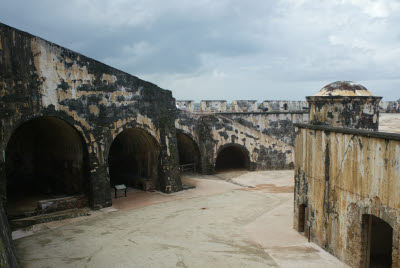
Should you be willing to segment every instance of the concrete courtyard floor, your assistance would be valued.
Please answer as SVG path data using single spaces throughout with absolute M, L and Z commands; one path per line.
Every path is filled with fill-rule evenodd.
M 384 132 L 392 133 L 396 133 L 400 134 L 400 114 L 392 113 L 382 113 L 380 114 L 379 123 L 379 131 Z
M 186 175 L 183 179 L 184 184 L 195 185 L 196 188 L 169 195 L 157 192 L 128 191 L 128 198 L 113 199 L 114 209 L 93 212 L 92 216 L 46 224 L 32 229 L 40 231 L 32 235 L 15 240 L 18 254 L 22 267 L 253 267 L 348 267 L 314 244 L 308 243 L 306 238 L 292 229 L 293 197 L 293 171 L 239 172 L 235 171 L 212 176 Z

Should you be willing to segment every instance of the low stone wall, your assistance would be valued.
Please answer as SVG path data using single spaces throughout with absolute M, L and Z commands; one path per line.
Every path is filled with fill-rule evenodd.
M 400 135 L 375 132 L 363 130 L 347 129 L 305 124 L 296 124 L 297 130 L 295 150 L 295 182 L 294 205 L 294 229 L 304 226 L 304 215 L 308 215 L 308 219 L 311 224 L 310 232 L 311 240 L 329 252 L 353 267 L 365 267 L 366 259 L 365 223 L 363 220 L 365 215 L 373 215 L 383 220 L 393 228 L 393 251 L 392 255 L 393 267 L 400 267 L 400 197 L 399 193 L 400 185 Z M 306 213 L 300 211 L 302 205 L 306 207 Z
M 37 210 L 38 214 L 52 213 L 53 212 L 71 209 L 87 207 L 89 205 L 87 197 L 84 195 L 79 195 L 77 196 L 73 196 L 62 198 L 43 200 L 38 201 L 38 206 Z

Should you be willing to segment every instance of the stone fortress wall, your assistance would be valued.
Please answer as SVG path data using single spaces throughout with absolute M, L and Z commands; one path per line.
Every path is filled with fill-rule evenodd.
M 310 117 L 316 119 L 306 123 L 296 124 L 295 161 L 294 227 L 314 242 L 352 267 L 400 267 L 400 241 L 399 237 L 400 223 L 400 134 L 378 132 L 379 118 L 379 102 L 381 98 L 373 96 L 369 91 L 360 85 L 349 82 L 337 82 L 329 85 L 314 96 L 306 97 L 310 102 Z M 330 94 L 325 94 L 326 88 Z
M 274 112 L 298 112 L 305 111 L 309 104 L 305 101 L 266 100 L 261 102 L 261 103 L 256 100 L 235 100 L 230 103 L 225 100 L 202 100 L 197 106 L 194 100 L 176 100 L 177 107 L 186 107 L 186 111 L 199 113 L 222 112 L 236 112 L 240 113 L 253 112 L 263 112 L 267 111 Z
M 7 219 L 12 223 L 22 217 L 43 213 L 33 206 L 30 211 L 19 212 L 17 196 L 46 196 L 49 200 L 63 196 L 74 198 L 73 202 L 67 203 L 67 198 L 63 199 L 64 203 L 52 210 L 71 208 L 87 205 L 94 209 L 110 206 L 112 202 L 111 188 L 114 184 L 125 183 L 129 186 L 154 189 L 168 193 L 182 189 L 179 170 L 179 159 L 174 121 L 176 116 L 175 101 L 170 91 L 164 90 L 155 85 L 72 51 L 37 37 L 0 23 L 0 239 L 0 267 L 16 267 L 16 262 Z
M 0 23 L 0 203 L 4 210 L 0 210 L 1 239 L 0 260 L 3 266 L 12 266 L 15 261 L 15 256 L 9 235 L 9 225 L 2 219 L 8 219 L 13 226 L 22 217 L 54 212 L 64 209 L 86 206 L 96 209 L 112 205 L 111 187 L 122 183 L 128 186 L 148 190 L 159 190 L 167 193 L 181 190 L 180 169 L 185 165 L 196 164 L 198 173 L 211 174 L 222 168 L 244 168 L 249 170 L 294 168 L 294 123 L 300 123 L 307 119 L 307 111 L 264 111 L 256 101 L 234 101 L 227 111 L 227 103 L 223 101 L 202 101 L 198 113 L 193 102 L 185 101 L 186 111 L 178 110 L 171 92 L 65 48 Z M 39 205 L 21 213 L 15 199 L 20 190 L 27 196 L 46 195 L 48 200 L 38 200 L 38 204 L 50 204 L 44 211 Z M 263 103 L 261 107 L 272 107 L 270 103 Z
M 305 111 L 309 105 L 307 101 L 297 101 L 275 100 L 266 100 L 261 102 L 261 103 L 255 100 L 235 100 L 230 103 L 225 100 L 202 100 L 197 106 L 194 100 L 177 100 L 176 103 L 179 107 L 185 106 L 187 111 L 192 112 L 257 112 L 261 112 L 268 108 L 268 111 Z M 381 101 L 379 104 L 379 108 L 380 112 L 387 113 L 400 113 L 400 100 L 396 101 Z
M 254 100 L 235 100 L 228 106 L 226 100 L 213 100 L 201 101 L 197 108 L 194 101 L 188 100 L 181 101 L 177 99 L 176 103 L 179 111 L 175 125 L 177 129 L 191 138 L 200 150 L 201 163 L 199 170 L 206 174 L 213 174 L 217 167 L 217 159 L 220 151 L 226 147 L 235 146 L 242 149 L 249 159 L 248 169 L 252 170 L 273 169 L 287 169 L 293 167 L 293 161 L 295 129 L 293 124 L 308 121 L 308 109 L 303 107 L 304 102 L 266 101 L 260 103 Z M 269 107 L 267 113 L 265 107 Z

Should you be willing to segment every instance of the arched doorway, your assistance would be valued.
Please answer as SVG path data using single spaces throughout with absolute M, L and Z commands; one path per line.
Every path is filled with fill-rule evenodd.
M 17 219 L 35 215 L 39 213 L 46 213 L 66 209 L 61 205 L 65 197 L 77 196 L 88 193 L 89 186 L 88 181 L 89 172 L 87 147 L 79 132 L 72 126 L 57 117 L 40 117 L 28 121 L 16 129 L 9 140 L 6 150 L 6 173 L 7 195 L 7 211 L 10 219 Z M 60 206 L 54 207 L 49 207 L 45 205 L 40 209 L 38 201 L 58 199 Z M 69 207 L 87 205 L 87 200 L 80 197 L 74 201 L 70 200 Z
M 199 171 L 201 167 L 200 166 L 201 160 L 200 156 L 200 152 L 197 145 L 193 139 L 187 135 L 181 132 L 177 131 L 177 142 L 179 154 L 179 161 L 181 168 L 182 171 L 189 170 L 191 169 L 195 171 Z
M 114 140 L 111 146 L 108 159 L 110 179 L 111 186 L 122 184 L 125 184 L 126 186 L 144 190 L 160 189 L 158 177 L 158 166 L 159 162 L 158 160 L 160 151 L 158 144 L 154 138 L 144 130 L 137 128 L 130 128 L 121 132 Z
M 219 151 L 216 161 L 216 170 L 217 172 L 230 170 L 243 169 L 248 169 L 249 167 L 250 162 L 248 153 L 242 146 L 233 144 L 230 144 Z
M 301 204 L 299 207 L 298 214 L 298 232 L 303 233 L 304 233 L 305 236 L 308 236 L 308 228 L 307 224 L 308 218 L 308 210 L 306 205 L 305 204 Z
M 364 234 L 366 234 L 364 238 L 364 242 L 365 258 L 366 258 L 364 267 L 374 268 L 375 267 L 384 268 L 388 268 L 392 267 L 392 260 L 393 238 L 393 229 L 388 223 L 381 219 L 373 215 L 363 215 Z

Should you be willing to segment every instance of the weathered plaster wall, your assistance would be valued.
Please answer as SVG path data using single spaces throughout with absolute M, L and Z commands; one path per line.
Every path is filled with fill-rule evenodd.
M 186 112 L 180 112 L 175 123 L 177 129 L 191 137 L 198 145 L 201 156 L 202 168 L 202 172 L 206 174 L 211 174 L 215 172 L 215 166 L 217 155 L 221 149 L 233 144 L 241 146 L 248 154 L 250 158 L 250 169 L 254 170 L 273 169 L 283 169 L 294 168 L 293 155 L 295 131 L 293 124 L 307 121 L 309 114 L 301 113 L 227 113 L 197 114 Z
M 312 125 L 298 124 L 295 151 L 295 190 L 294 213 L 294 229 L 298 227 L 299 205 L 306 204 L 312 221 L 311 234 L 311 240 L 353 267 L 364 267 L 364 239 L 362 223 L 362 215 L 367 214 L 374 215 L 389 223 L 393 230 L 393 267 L 400 267 L 399 237 L 400 233 L 400 167 L 400 135 L 373 132 L 362 130 L 346 129 Z
M 310 121 L 316 124 L 320 123 L 322 124 L 326 124 L 337 127 L 343 127 L 361 129 L 378 130 L 379 126 L 379 103 L 382 97 L 366 96 L 355 97 L 351 96 L 314 96 L 310 97 L 307 97 L 310 107 Z
M 110 146 L 114 138 L 126 128 L 141 128 L 154 137 L 160 148 L 162 165 L 159 166 L 160 190 L 165 191 L 169 185 L 172 191 L 180 190 L 181 186 L 177 161 L 176 136 L 174 123 L 176 115 L 175 101 L 170 91 L 163 90 L 155 85 L 74 52 L 0 23 L 0 164 L 0 198 L 4 201 L 6 196 L 5 159 L 6 146 L 11 136 L 18 126 L 31 119 L 42 116 L 54 116 L 65 121 L 79 132 L 86 144 L 89 156 L 89 164 L 90 198 L 92 206 L 97 208 L 111 205 L 107 159 Z
M 252 113 L 221 113 L 221 115 L 249 128 L 270 136 L 274 138 L 290 145 L 294 147 L 295 135 L 295 130 L 294 123 L 299 123 L 308 122 L 308 113 L 300 112 L 254 112 Z

